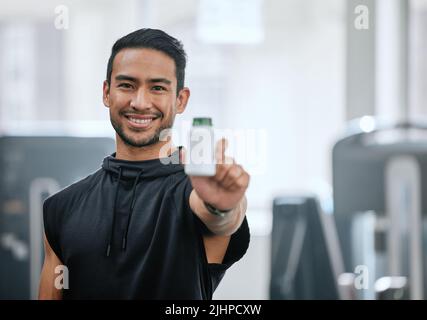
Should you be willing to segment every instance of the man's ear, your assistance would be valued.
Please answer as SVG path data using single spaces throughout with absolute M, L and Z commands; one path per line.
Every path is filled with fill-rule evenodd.
M 109 99 L 110 87 L 109 82 L 106 80 L 104 80 L 103 85 L 103 102 L 105 106 L 105 107 L 109 108 L 110 103 Z
M 185 87 L 182 89 L 181 89 L 177 97 L 176 112 L 178 114 L 179 114 L 183 113 L 186 107 L 190 96 L 190 92 L 189 88 Z

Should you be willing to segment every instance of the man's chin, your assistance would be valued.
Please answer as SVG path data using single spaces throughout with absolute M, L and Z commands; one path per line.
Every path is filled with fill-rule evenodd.
M 159 142 L 159 141 L 158 137 L 146 138 L 141 139 L 140 137 L 139 139 L 128 137 L 122 137 L 122 140 L 126 145 L 134 147 L 145 147 L 153 145 Z

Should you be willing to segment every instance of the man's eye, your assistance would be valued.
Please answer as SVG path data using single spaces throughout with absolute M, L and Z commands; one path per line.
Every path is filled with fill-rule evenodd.
M 160 86 L 154 86 L 151 88 L 155 91 L 162 91 L 166 90 L 164 87 Z
M 132 86 L 132 85 L 128 83 L 122 83 L 117 86 L 119 87 L 128 89 L 133 87 Z

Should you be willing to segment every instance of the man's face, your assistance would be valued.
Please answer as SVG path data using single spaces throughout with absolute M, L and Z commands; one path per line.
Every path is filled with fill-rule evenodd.
M 172 127 L 176 114 L 184 111 L 189 94 L 188 88 L 184 88 L 177 97 L 176 93 L 177 83 L 174 60 L 162 52 L 151 49 L 132 49 L 120 50 L 114 59 L 110 84 L 104 81 L 104 94 L 103 98 L 105 106 L 109 108 L 111 122 L 118 136 L 125 144 L 135 147 L 142 147 L 158 143 L 161 131 Z

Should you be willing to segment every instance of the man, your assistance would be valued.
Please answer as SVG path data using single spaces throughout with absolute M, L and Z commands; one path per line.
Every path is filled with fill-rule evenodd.
M 249 230 L 245 216 L 246 206 L 245 192 L 249 183 L 249 175 L 243 168 L 224 156 L 226 140 L 219 141 L 216 149 L 217 171 L 214 177 L 187 177 L 179 161 L 164 161 L 180 159 L 179 149 L 175 148 L 170 139 L 160 139 L 162 131 L 171 128 L 176 114 L 184 113 L 190 94 L 189 88 L 184 87 L 186 56 L 180 41 L 159 30 L 140 29 L 118 40 L 112 48 L 103 89 L 103 102 L 109 110 L 111 122 L 116 132 L 116 152 L 104 160 L 101 169 L 47 199 L 43 207 L 45 232 L 45 259 L 41 277 L 39 299 L 210 299 L 226 269 L 245 254 L 249 243 Z M 68 290 L 57 285 L 55 269 L 60 264 L 68 268 Z

